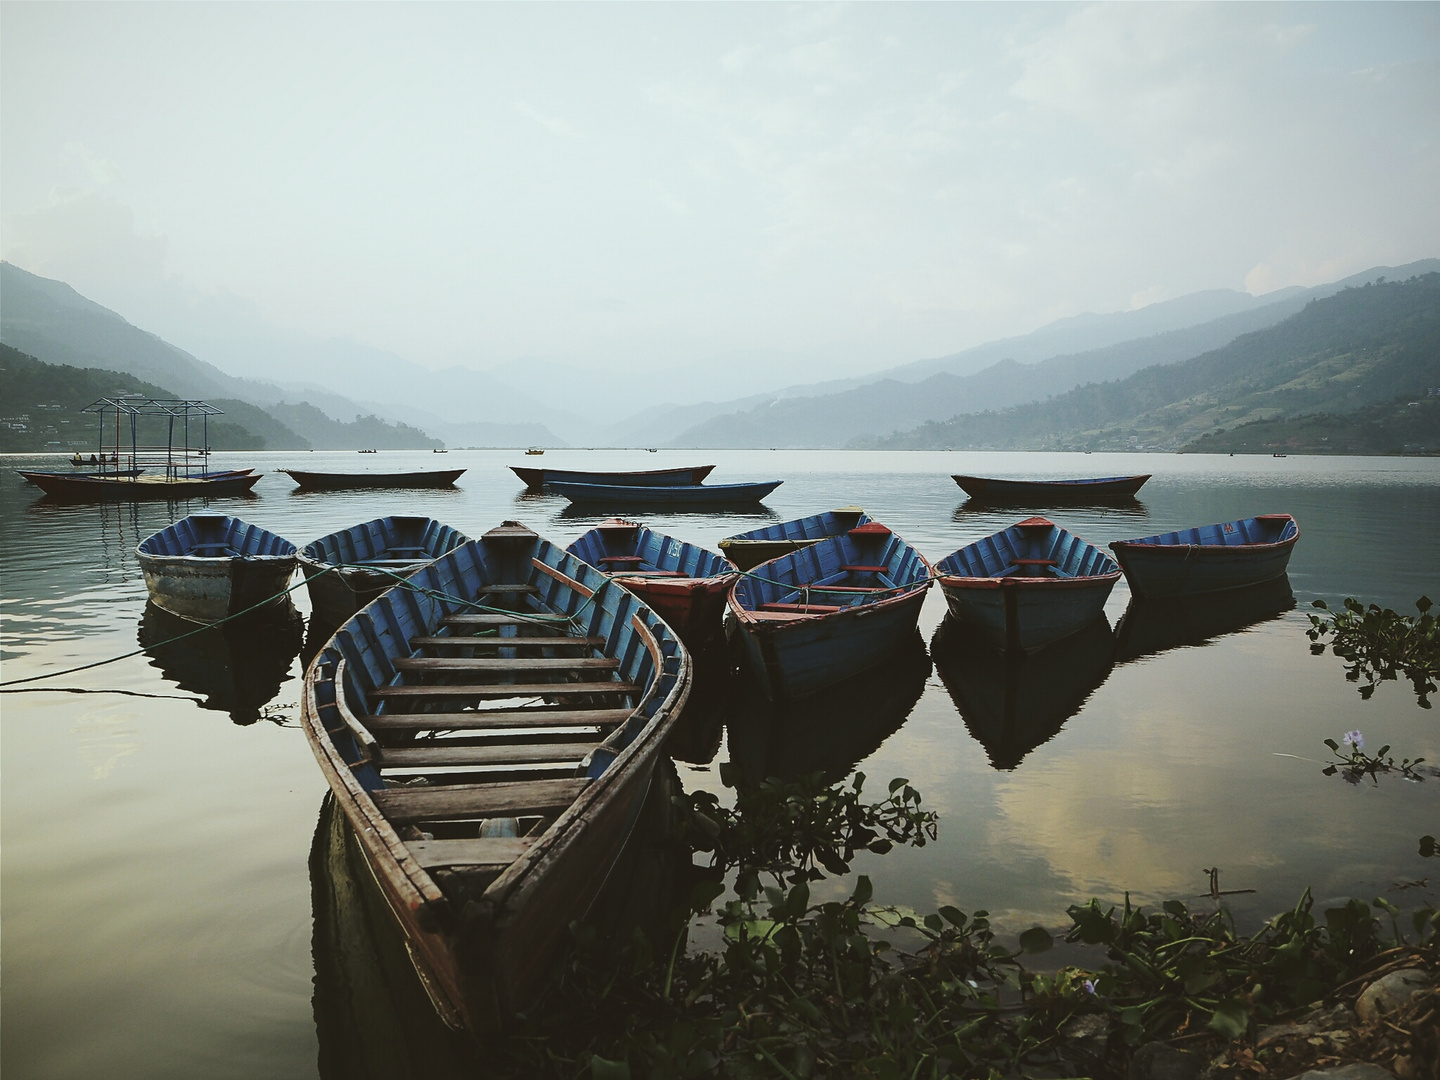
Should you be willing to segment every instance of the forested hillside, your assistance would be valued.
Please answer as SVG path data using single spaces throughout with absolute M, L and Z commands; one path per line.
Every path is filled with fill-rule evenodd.
M 1400 282 L 1384 282 L 1350 289 L 1314 302 L 1277 326 L 1242 336 L 1224 347 L 1182 363 L 1148 368 L 1123 380 L 1086 385 L 1042 402 L 937 422 L 870 444 L 896 448 L 1115 449 L 1129 446 L 1177 448 L 1203 436 L 1257 421 L 1324 413 L 1339 417 L 1407 395 L 1412 401 L 1440 383 L 1440 274 L 1433 273 Z

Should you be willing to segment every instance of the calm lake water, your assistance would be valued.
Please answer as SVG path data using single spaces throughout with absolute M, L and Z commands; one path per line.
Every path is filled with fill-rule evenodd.
M 1133 505 L 1048 510 L 1056 522 L 1095 543 L 1267 512 L 1292 512 L 1302 527 L 1286 588 L 1172 612 L 1132 611 L 1123 581 L 1107 605 L 1108 624 L 1045 661 L 1014 670 L 942 632 L 943 597 L 932 589 L 921 617 L 922 644 L 829 700 L 776 717 L 754 702 L 730 707 L 728 730 L 698 730 L 682 749 L 681 784 L 720 790 L 717 764 L 732 760 L 747 774 L 861 767 L 878 798 L 890 777 L 907 776 L 940 815 L 940 842 L 859 861 L 883 903 L 989 909 L 1008 934 L 1038 923 L 1062 930 L 1067 906 L 1095 896 L 1151 902 L 1205 892 L 1207 867 L 1218 868 L 1238 918 L 1255 924 L 1313 888 L 1318 899 L 1384 896 L 1404 906 L 1440 899 L 1436 886 L 1399 886 L 1440 874 L 1416 852 L 1421 833 L 1440 833 L 1440 780 L 1353 785 L 1321 774 L 1325 739 L 1359 728 L 1370 747 L 1440 763 L 1440 724 L 1403 682 L 1384 684 L 1364 702 L 1334 656 L 1312 657 L 1305 634 L 1310 600 L 1354 596 L 1409 612 L 1422 593 L 1440 599 L 1440 462 L 1433 460 L 945 453 L 552 451 L 528 462 L 519 452 L 216 454 L 216 467 L 251 465 L 268 472 L 253 496 L 214 504 L 299 543 L 388 512 L 428 514 L 475 536 L 508 517 L 566 544 L 600 519 L 571 512 L 562 498 L 526 495 L 505 465 L 646 468 L 717 461 L 713 482 L 784 478 L 762 509 L 744 515 L 646 514 L 650 525 L 708 546 L 737 531 L 846 504 L 860 504 L 934 560 L 1039 508 L 972 509 L 950 473 L 1032 476 L 1155 474 Z M 294 720 L 300 673 L 298 624 L 266 636 L 173 647 L 54 680 L 54 690 L 0 696 L 0 817 L 4 862 L 0 1064 L 10 1077 L 288 1077 L 413 1074 L 422 1068 L 392 1041 L 367 1042 L 326 1018 L 375 988 L 334 976 L 328 905 L 348 886 L 309 861 L 327 787 Z M 133 550 L 139 540 L 200 505 L 50 506 L 8 468 L 0 479 L 0 588 L 3 592 L 3 679 L 11 680 L 113 657 L 177 632 L 151 611 Z M 280 466 L 325 470 L 467 467 L 458 491 L 297 494 Z M 379 963 L 351 940 L 346 971 Z M 6 466 L 64 467 L 59 458 L 9 458 Z

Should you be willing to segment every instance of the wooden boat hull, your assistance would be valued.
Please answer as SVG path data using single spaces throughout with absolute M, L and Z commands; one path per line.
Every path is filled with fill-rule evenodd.
M 1032 652 L 1079 631 L 1102 616 L 1107 598 L 1121 575 L 1118 565 L 1101 551 L 1043 518 L 1032 518 L 956 551 L 935 566 L 950 614 L 959 621 L 973 627 L 998 649 Z M 1041 576 L 1021 571 L 1029 564 L 1040 564 Z
M 765 675 L 764 683 L 774 701 L 804 696 L 883 662 L 913 633 L 930 579 L 930 567 L 920 554 L 882 525 L 869 521 L 844 534 L 820 542 L 765 565 L 763 571 L 738 578 L 727 600 L 749 662 Z
M 1150 598 L 1196 595 L 1249 587 L 1284 576 L 1294 547 L 1299 537 L 1299 529 L 1290 515 L 1266 515 L 1134 540 L 1114 542 L 1110 545 L 1135 595 Z
M 952 478 L 971 497 L 985 502 L 1025 501 L 1067 502 L 1132 497 L 1152 474 L 1128 476 L 1067 480 L 1033 481 L 978 477 L 957 474 Z
M 337 490 L 383 488 L 444 488 L 453 486 L 466 469 L 421 471 L 397 473 L 366 472 L 362 473 L 326 473 L 289 469 L 280 469 L 294 480 L 300 490 Z
M 145 468 L 139 467 L 123 469 L 112 469 L 104 471 L 76 471 L 72 468 L 63 472 L 52 470 L 38 470 L 20 471 L 20 475 L 29 482 L 36 483 L 34 476 L 51 476 L 74 477 L 86 479 L 117 478 L 132 478 L 145 472 Z
M 722 553 L 739 569 L 748 570 L 847 531 L 871 519 L 858 507 L 847 507 L 825 513 L 763 527 L 720 540 L 719 546 Z
M 145 474 L 121 479 L 27 472 L 21 472 L 24 477 L 42 489 L 46 495 L 58 500 L 81 502 L 104 501 L 133 501 L 163 499 L 173 500 L 235 496 L 249 493 L 263 474 L 244 474 L 205 478 L 200 477 L 171 479 Z
M 152 602 L 167 612 L 195 622 L 212 623 L 260 605 L 280 605 L 288 602 L 287 587 L 296 565 L 296 548 L 288 541 L 234 517 L 196 513 L 147 538 L 135 550 Z M 224 548 L 224 553 L 205 554 Z
M 341 626 L 309 667 L 301 725 L 404 936 L 417 972 L 446 1020 L 475 1034 L 492 1031 L 535 999 L 567 939 L 570 922 L 584 917 L 630 837 L 667 735 L 691 690 L 690 656 L 655 614 L 599 572 L 512 522 L 418 570 L 407 587 L 393 589 Z M 538 687 L 511 683 L 503 673 L 481 696 L 487 700 L 544 698 L 581 703 L 625 697 L 631 704 L 595 712 L 612 731 L 580 760 L 523 774 L 564 779 L 514 781 L 512 769 L 486 772 L 487 764 L 515 761 L 514 750 L 564 757 L 572 748 L 543 741 L 547 723 L 566 729 L 584 723 L 550 705 L 437 716 L 432 728 L 446 731 L 463 722 L 475 734 L 459 741 L 393 739 L 386 731 L 412 735 L 436 708 L 470 699 L 478 687 L 430 680 L 441 668 L 486 669 L 474 659 L 421 657 L 437 638 L 464 650 L 604 642 L 602 660 L 619 679 L 606 691 L 562 677 Z M 510 819 L 541 818 L 523 839 L 487 839 L 478 822 Z M 456 622 L 494 617 L 516 632 L 507 636 L 461 634 Z M 388 786 L 383 777 L 418 769 L 416 750 L 430 763 L 425 785 Z M 469 773 L 435 772 L 437 753 L 452 765 L 468 754 Z M 498 672 L 542 667 L 543 658 L 487 665 Z M 579 636 L 523 636 L 524 628 L 574 630 Z M 516 725 L 531 732 L 522 744 L 502 741 Z
M 333 629 L 395 585 L 396 581 L 468 541 L 466 535 L 428 517 L 394 515 L 364 523 L 317 539 L 301 550 L 297 561 L 305 577 L 315 619 Z M 372 566 L 359 565 L 368 562 L 377 564 Z
M 738 505 L 758 502 L 777 488 L 784 481 L 777 480 L 765 482 L 710 485 L 655 486 L 584 484 L 549 481 L 547 487 L 577 503 L 593 503 L 619 505 L 674 506 Z
M 531 489 L 537 490 L 554 481 L 564 482 L 630 486 L 677 486 L 701 484 L 714 468 L 714 464 L 701 466 L 654 470 L 601 471 L 570 470 L 512 466 L 508 467 Z

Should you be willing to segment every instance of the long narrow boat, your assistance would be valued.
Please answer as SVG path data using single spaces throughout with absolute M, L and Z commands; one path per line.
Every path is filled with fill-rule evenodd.
M 147 474 L 121 478 L 55 474 L 22 470 L 21 475 L 42 489 L 46 495 L 56 499 L 71 501 L 130 501 L 160 499 L 174 500 L 247 494 L 264 474 L 251 473 L 228 474 L 209 477 L 171 477 Z
M 728 590 L 737 572 L 728 559 L 693 544 L 654 531 L 638 523 L 612 517 L 580 537 L 565 550 L 606 573 L 643 600 L 675 630 L 692 651 L 698 650 L 719 632 Z
M 391 473 L 372 472 L 344 473 L 317 472 L 292 469 L 280 469 L 294 480 L 301 490 L 336 490 L 378 488 L 436 488 L 451 487 L 466 470 L 462 468 L 453 470 L 437 470 Z
M 674 486 L 590 484 L 551 481 L 546 486 L 576 503 L 679 506 L 733 505 L 759 502 L 779 486 L 783 480 L 761 482 L 708 485 L 699 484 Z
M 137 546 L 137 557 L 152 601 L 167 612 L 198 622 L 213 623 L 270 600 L 273 605 L 289 601 L 286 588 L 296 566 L 297 550 L 292 542 L 241 519 L 218 514 L 193 514 L 151 535 Z
M 1290 555 L 1300 535 L 1295 519 L 1289 514 L 1267 514 L 1109 544 L 1135 595 L 1151 598 L 1193 595 L 1247 587 L 1286 575 Z
M 582 483 L 633 486 L 676 486 L 700 484 L 716 466 L 703 466 L 647 470 L 586 471 L 514 466 L 509 467 L 530 489 L 537 490 L 552 482 Z
M 412 571 L 469 541 L 469 537 L 429 517 L 393 515 L 373 520 L 321 537 L 302 548 L 297 561 L 305 577 L 315 617 L 327 626 L 336 627 Z
M 1121 575 L 1118 565 L 1103 551 L 1041 517 L 1033 517 L 953 552 L 934 566 L 950 612 L 959 621 L 972 626 L 999 649 L 1034 651 L 1080 630 L 1102 615 L 1105 601 Z
M 88 479 L 105 478 L 130 478 L 138 476 L 146 471 L 142 466 L 123 469 L 111 469 L 103 471 L 91 471 L 77 472 L 73 468 L 65 471 L 45 470 L 37 470 L 19 471 L 20 475 L 29 482 L 36 483 L 35 476 L 51 476 L 76 477 Z
M 718 545 L 722 553 L 741 570 L 748 570 L 763 563 L 809 546 L 821 540 L 836 536 L 870 520 L 861 508 L 852 506 L 777 524 L 768 525 L 721 540 Z
M 930 567 L 922 555 L 884 525 L 871 521 L 767 563 L 737 579 L 728 600 L 749 661 L 764 674 L 764 685 L 772 699 L 780 700 L 802 696 L 882 662 L 902 644 L 916 628 L 919 611 L 931 579 Z
M 1023 480 L 978 477 L 958 474 L 952 478 L 969 495 L 978 501 L 999 502 L 1041 500 L 1051 502 L 1082 502 L 1094 499 L 1110 499 L 1134 496 L 1152 474 L 1113 477 L 1055 480 Z
M 536 999 L 573 922 L 584 917 L 630 836 L 666 737 L 691 689 L 691 657 L 662 620 L 619 584 L 515 522 L 508 522 L 419 570 L 350 619 L 328 642 L 307 671 L 301 714 L 306 735 L 402 932 L 417 972 L 446 1020 L 477 1033 L 493 1030 Z

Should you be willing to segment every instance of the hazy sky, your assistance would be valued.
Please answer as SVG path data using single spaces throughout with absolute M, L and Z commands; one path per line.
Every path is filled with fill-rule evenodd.
M 6 4 L 0 5 L 0 207 L 5 258 L 73 286 L 160 334 L 203 299 L 252 309 L 279 327 L 390 348 L 420 363 L 488 366 L 527 356 L 637 368 L 763 349 L 833 362 L 842 374 L 951 351 L 1083 310 L 1119 310 L 1205 288 L 1268 290 L 1440 254 L 1440 4 L 1213 5 L 349 4 Z

